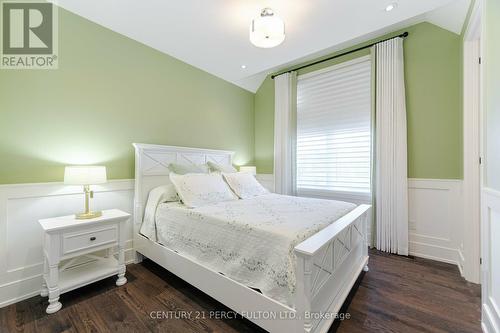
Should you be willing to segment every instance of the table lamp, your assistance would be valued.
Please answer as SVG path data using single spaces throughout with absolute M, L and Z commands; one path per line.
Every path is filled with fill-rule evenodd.
M 64 183 L 70 185 L 83 185 L 83 189 L 85 194 L 85 205 L 83 213 L 75 214 L 76 219 L 89 219 L 101 216 L 103 212 L 99 211 L 90 211 L 89 206 L 89 201 L 93 196 L 93 191 L 90 190 L 90 185 L 106 183 L 107 179 L 106 174 L 106 168 L 103 166 L 65 166 Z

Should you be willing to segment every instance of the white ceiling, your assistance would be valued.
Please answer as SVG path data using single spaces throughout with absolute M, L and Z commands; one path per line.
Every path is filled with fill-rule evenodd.
M 471 0 L 259 0 L 141 0 L 54 0 L 59 6 L 99 24 L 246 89 L 255 92 L 267 74 L 290 65 L 350 46 L 381 34 L 419 22 L 428 21 L 459 34 Z M 286 38 L 283 44 L 271 49 L 256 48 L 249 42 L 248 33 L 250 21 L 265 7 L 271 7 L 286 23 Z M 395 10 L 386 13 L 385 8 L 392 1 L 398 4 Z M 247 65 L 244 70 L 240 65 Z

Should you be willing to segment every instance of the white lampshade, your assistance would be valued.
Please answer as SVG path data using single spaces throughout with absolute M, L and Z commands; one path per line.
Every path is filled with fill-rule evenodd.
M 107 181 L 106 170 L 105 166 L 65 166 L 64 182 L 65 184 L 74 185 L 92 185 L 104 183 Z
M 265 8 L 258 17 L 252 20 L 250 27 L 250 40 L 255 46 L 263 48 L 272 48 L 282 43 L 285 38 L 285 26 L 283 20 L 276 15 L 271 8 Z
M 256 167 L 254 166 L 240 166 L 240 172 L 246 173 L 250 173 L 254 175 L 256 175 Z

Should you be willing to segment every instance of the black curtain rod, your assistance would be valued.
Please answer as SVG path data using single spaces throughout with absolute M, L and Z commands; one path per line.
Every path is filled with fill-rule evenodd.
M 379 43 L 381 43 L 398 37 L 403 38 L 407 37 L 410 34 L 407 32 L 402 33 L 402 34 L 385 39 L 365 46 L 361 47 L 339 54 L 320 60 L 288 70 L 271 75 L 272 80 L 273 79 L 277 76 L 294 71 L 295 71 L 315 65 L 321 63 L 340 57 L 371 47 Z

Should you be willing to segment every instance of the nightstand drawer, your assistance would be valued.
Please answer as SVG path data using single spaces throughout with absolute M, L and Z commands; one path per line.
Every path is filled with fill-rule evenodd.
M 111 225 L 107 226 L 102 226 L 77 232 L 67 233 L 63 234 L 62 245 L 62 255 L 66 255 L 75 252 L 105 245 L 109 245 L 112 243 L 117 243 L 118 239 L 118 229 L 117 225 Z

